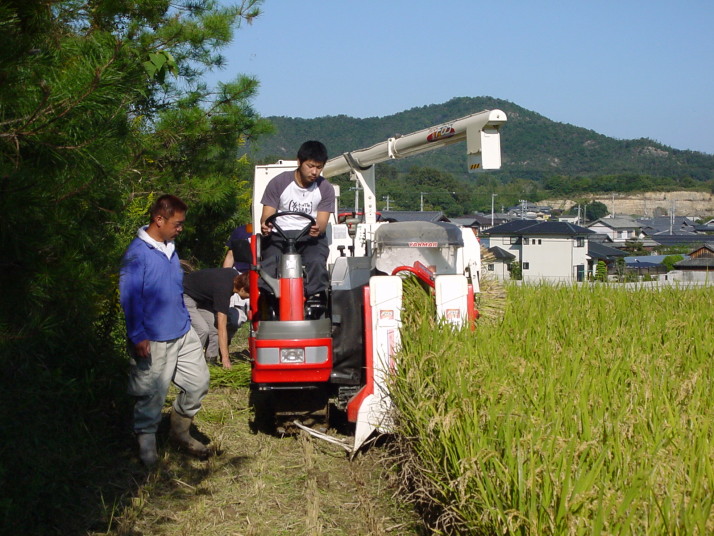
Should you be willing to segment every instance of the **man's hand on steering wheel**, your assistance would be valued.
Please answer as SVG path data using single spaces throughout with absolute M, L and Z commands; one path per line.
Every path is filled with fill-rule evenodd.
M 320 234 L 320 230 L 319 225 L 315 224 L 310 227 L 309 236 L 312 237 L 318 237 Z
M 286 234 L 276 221 L 276 219 L 285 216 L 297 216 L 307 220 L 306 226 L 295 235 L 291 237 L 295 242 L 307 234 L 312 237 L 316 237 L 320 235 L 320 230 L 316 221 L 311 215 L 304 213 L 292 211 L 288 211 L 284 212 L 276 212 L 267 218 L 265 220 L 261 226 L 261 232 L 265 235 L 269 234 L 272 230 L 275 230 L 279 236 L 285 240 L 289 240 Z

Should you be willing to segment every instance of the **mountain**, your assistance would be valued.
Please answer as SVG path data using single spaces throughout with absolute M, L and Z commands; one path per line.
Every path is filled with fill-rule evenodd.
M 325 143 L 331 156 L 371 146 L 397 134 L 406 134 L 484 110 L 498 108 L 507 114 L 508 120 L 501 130 L 502 169 L 494 174 L 502 180 L 518 178 L 542 181 L 554 177 L 592 177 L 610 175 L 639 175 L 668 178 L 688 187 L 714 179 L 714 156 L 698 152 L 678 150 L 647 139 L 617 140 L 587 129 L 551 120 L 508 101 L 487 97 L 457 97 L 445 103 L 413 108 L 390 116 L 359 119 L 344 115 L 307 119 L 283 117 L 268 117 L 276 127 L 276 133 L 261 140 L 259 145 L 250 148 L 251 155 L 258 160 L 268 162 L 282 158 L 294 159 L 297 148 L 306 139 L 319 139 Z M 415 166 L 435 168 L 463 180 L 467 180 L 465 149 L 462 143 L 393 162 L 401 172 Z

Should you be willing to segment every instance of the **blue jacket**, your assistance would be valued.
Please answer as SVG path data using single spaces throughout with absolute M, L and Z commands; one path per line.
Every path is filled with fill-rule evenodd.
M 170 261 L 165 254 L 137 237 L 130 244 L 122 260 L 119 283 L 120 295 L 120 302 L 125 314 L 128 339 L 134 344 L 144 340 L 157 341 L 169 341 L 183 336 L 191 327 L 190 317 L 183 301 L 183 272 L 180 266 L 178 256 L 174 250 Z

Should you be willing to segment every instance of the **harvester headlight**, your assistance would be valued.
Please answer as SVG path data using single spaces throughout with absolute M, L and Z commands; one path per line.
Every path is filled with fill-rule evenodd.
M 305 363 L 305 353 L 303 348 L 285 348 L 280 350 L 280 363 Z

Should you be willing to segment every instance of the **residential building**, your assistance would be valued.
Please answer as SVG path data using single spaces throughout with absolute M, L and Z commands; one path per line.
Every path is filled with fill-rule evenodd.
M 714 242 L 709 242 L 693 250 L 688 254 L 688 258 L 673 264 L 677 273 L 671 272 L 674 279 L 678 279 L 684 281 L 705 281 L 714 279 Z
M 560 282 L 585 281 L 588 267 L 588 238 L 594 231 L 567 222 L 547 222 L 528 220 L 515 220 L 492 228 L 485 233 L 489 240 L 489 251 L 495 258 L 493 263 L 484 263 L 484 271 L 492 273 L 500 279 L 505 279 L 509 266 L 514 262 L 518 263 L 524 281 L 535 282 L 543 281 Z
M 694 229 L 696 233 L 705 234 L 714 234 L 714 220 L 710 220 L 705 223 L 700 225 L 696 225 Z
M 667 267 L 662 263 L 667 256 L 668 255 L 640 255 L 638 256 L 628 256 L 624 257 L 625 265 L 628 270 L 632 273 L 636 273 L 640 277 L 647 275 L 652 276 L 667 273 Z
M 636 220 L 642 227 L 642 233 L 647 236 L 659 234 L 686 234 L 695 233 L 696 223 L 687 217 L 677 216 L 663 216 Z
M 639 239 L 643 237 L 642 232 L 642 225 L 631 218 L 627 217 L 616 217 L 612 218 L 601 218 L 587 225 L 587 228 L 596 233 L 604 234 L 608 235 L 615 244 L 623 244 L 628 240 Z
M 494 215 L 494 216 L 475 213 L 477 214 L 467 215 L 455 218 L 450 218 L 451 222 L 464 227 L 471 227 L 478 235 L 494 226 L 505 223 L 511 220 L 503 215 Z M 491 223 L 493 220 L 493 226 Z
M 482 270 L 488 277 L 492 277 L 502 281 L 510 279 L 511 263 L 517 258 L 514 254 L 498 246 L 488 247 L 484 255 L 482 248 L 482 258 L 481 260 Z
M 697 248 L 712 240 L 712 236 L 698 233 L 689 233 L 687 234 L 657 234 L 652 236 L 651 240 L 655 241 L 659 246 L 667 246 L 671 247 L 676 246 L 687 246 L 692 249 Z
M 607 268 L 609 274 L 615 272 L 615 267 L 618 258 L 623 258 L 627 256 L 626 252 L 609 246 L 598 240 L 593 240 L 595 235 L 588 236 L 588 272 L 595 276 L 597 272 L 597 265 L 599 261 L 603 261 Z

